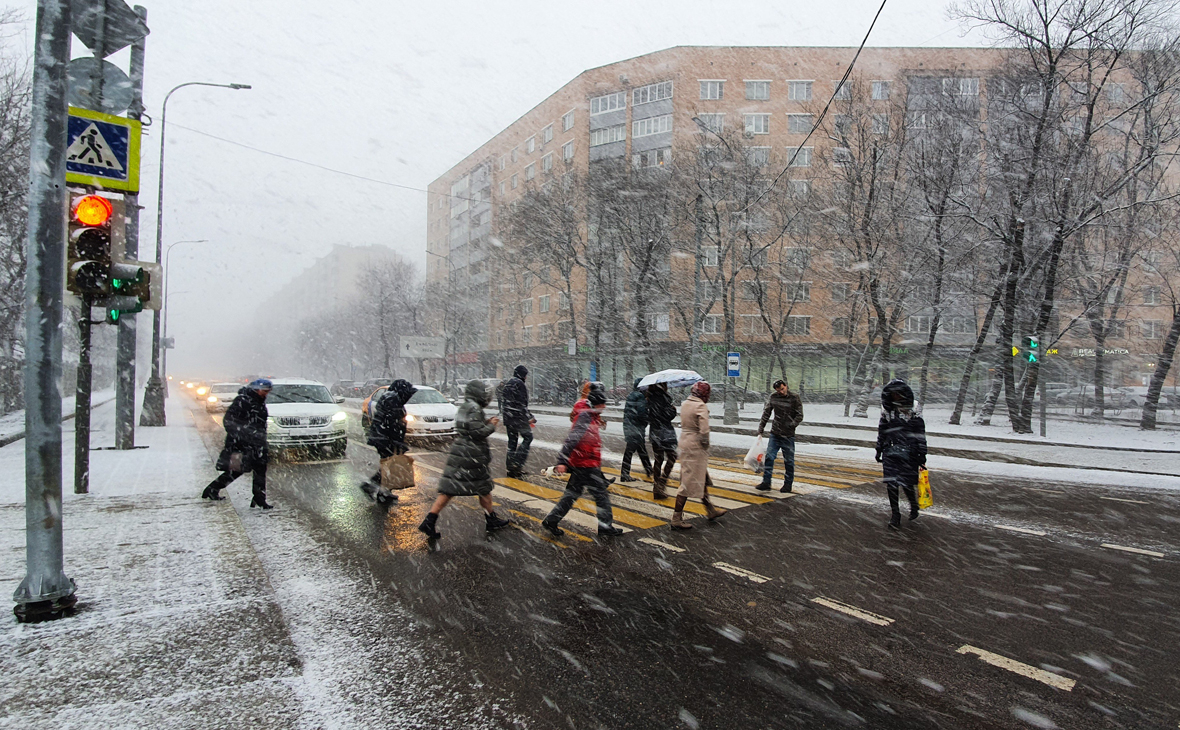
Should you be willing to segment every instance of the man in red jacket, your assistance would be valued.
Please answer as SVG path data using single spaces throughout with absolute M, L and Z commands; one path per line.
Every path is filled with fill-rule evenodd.
M 623 530 L 613 525 L 613 512 L 607 489 L 609 483 L 601 470 L 601 440 L 600 436 L 601 414 L 605 408 L 606 396 L 600 389 L 591 389 L 587 396 L 590 407 L 579 411 L 558 457 L 557 473 L 569 472 L 570 476 L 565 492 L 555 507 L 542 522 L 542 526 L 556 537 L 564 533 L 558 525 L 582 494 L 584 489 L 588 489 L 596 504 L 599 535 L 621 535 Z

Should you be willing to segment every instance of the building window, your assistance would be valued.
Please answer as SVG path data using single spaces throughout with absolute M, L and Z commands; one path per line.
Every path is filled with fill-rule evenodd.
M 672 117 L 670 114 L 633 121 L 633 137 L 643 137 L 672 131 Z
M 838 81 L 832 81 L 835 90 L 833 95 L 833 99 L 838 100 L 851 100 L 851 86 L 846 82 L 842 83 Z
M 721 334 L 722 326 L 722 315 L 717 315 L 711 314 L 705 316 L 702 323 L 702 334 Z
M 769 100 L 769 81 L 762 80 L 758 81 L 745 81 L 746 100 Z
M 497 167 L 498 171 L 502 171 L 506 168 L 507 160 L 506 156 L 501 156 L 498 160 Z
M 515 190 L 518 186 L 518 174 L 513 174 L 511 178 L 511 189 Z
M 850 285 L 847 283 L 834 283 L 830 285 L 831 299 L 831 303 L 842 303 L 848 300 L 850 292 Z
M 1108 100 L 1112 103 L 1116 104 L 1120 104 L 1124 102 L 1126 97 L 1126 88 L 1124 84 L 1118 83 L 1108 83 L 1106 86 Z
M 810 264 L 811 254 L 811 249 L 803 247 L 791 247 L 783 249 L 783 263 L 784 265 L 801 271 L 807 269 Z
M 557 323 L 557 329 L 558 337 L 564 340 L 572 339 L 573 335 L 573 324 L 571 320 L 562 320 Z
M 788 282 L 784 284 L 784 290 L 788 300 L 794 302 L 811 302 L 811 282 Z
M 832 335 L 835 337 L 846 337 L 850 334 L 849 329 L 849 319 L 845 317 L 831 319 L 831 325 Z
M 1148 286 L 1143 288 L 1143 303 L 1146 305 L 1157 305 L 1161 304 L 1161 287 L 1157 286 Z
M 668 332 L 670 320 L 668 313 L 648 313 L 645 317 L 646 326 L 649 331 L 654 332 Z
M 907 127 L 911 129 L 927 129 L 927 116 L 926 112 L 909 112 L 907 115 Z
M 759 301 L 762 291 L 761 282 L 755 281 L 743 281 L 741 292 L 743 300 L 750 301 Z
M 568 296 L 566 292 L 559 292 L 559 311 L 566 311 L 570 309 L 570 301 Z
M 625 125 L 620 124 L 610 127 L 591 131 L 590 136 L 590 146 L 593 147 L 625 140 Z
M 590 115 L 595 115 L 625 108 L 625 100 L 626 92 L 616 92 L 591 99 L 590 104 Z
M 846 271 L 851 269 L 852 265 L 852 254 L 847 251 L 838 250 L 830 252 L 834 269 Z
M 543 129 L 541 134 L 542 136 L 542 145 L 547 144 L 553 140 L 553 128 L 552 123 Z
M 532 314 L 533 308 L 533 300 L 531 298 L 527 299 L 521 300 L 521 310 L 522 316 L 527 316 Z
M 889 114 L 873 114 L 871 118 L 871 130 L 873 134 L 880 135 L 886 135 L 889 131 Z
M 562 116 L 562 124 L 563 132 L 568 131 L 573 128 L 575 119 L 575 111 L 571 110 Z
M 802 179 L 793 179 L 788 181 L 789 189 L 789 193 L 791 197 L 800 200 L 805 200 L 811 195 L 811 181 Z
M 812 81 L 788 81 L 788 100 L 793 101 L 808 101 L 812 100 Z
M 904 331 L 908 333 L 921 334 L 928 334 L 930 331 L 932 318 L 929 316 L 911 316 L 906 319 Z
M 666 165 L 670 162 L 671 152 L 671 148 L 662 148 L 633 154 L 632 159 L 633 167 L 637 169 L 657 167 L 662 167 Z
M 548 172 L 552 170 L 553 164 L 553 157 L 552 152 L 543 156 L 542 161 L 542 169 L 544 172 Z
M 537 326 L 537 340 L 539 345 L 544 345 L 549 343 L 552 338 L 552 325 L 548 323 L 544 323 Z
M 747 157 L 750 165 L 756 167 L 763 167 L 769 165 L 771 147 L 749 147 L 747 150 Z
M 976 334 L 973 318 L 958 316 L 950 318 L 947 329 L 953 334 Z
M 506 181 L 501 181 L 498 185 L 499 193 L 502 197 L 506 192 Z
M 525 145 L 527 154 L 530 154 L 534 152 L 536 147 L 536 141 L 535 136 L 530 136 L 526 141 Z
M 759 315 L 741 315 L 741 331 L 743 335 L 750 336 L 764 336 L 768 334 L 768 329 L 765 320 Z
M 834 147 L 832 150 L 832 155 L 833 165 L 841 167 L 850 164 L 853 160 L 850 149 L 846 147 Z
M 958 94 L 962 96 L 979 96 L 979 78 L 960 78 L 958 81 Z
M 1163 320 L 1144 320 L 1142 323 L 1142 331 L 1144 339 L 1155 340 L 1163 339 L 1164 335 Z
M 798 148 L 788 148 L 789 167 L 810 167 L 812 158 L 813 147 L 800 147 Z
M 717 267 L 719 263 L 719 247 L 715 246 L 705 246 L 701 248 L 704 256 L 704 266 L 711 267 Z
M 810 327 L 810 316 L 788 316 L 784 327 L 783 334 L 789 336 L 808 336 L 811 334 Z
M 714 133 L 721 134 L 724 130 L 724 120 L 725 114 L 721 113 L 715 113 L 713 114 L 701 114 L 696 117 L 704 127 L 707 130 Z
M 571 141 L 564 144 L 562 148 L 562 153 L 563 161 L 568 162 L 572 161 L 574 156 L 574 142 Z
M 527 346 L 531 345 L 532 335 L 532 326 L 524 326 L 522 332 L 522 345 Z
M 890 97 L 890 81 L 873 81 L 871 85 L 871 96 L 872 100 L 888 100 Z
M 534 179 L 536 174 L 536 163 L 530 163 L 525 169 L 525 177 L 526 181 L 530 181 Z
M 512 163 L 516 163 L 519 158 L 519 147 L 514 147 L 511 151 L 511 159 Z
M 720 100 L 723 98 L 724 80 L 700 80 L 700 100 Z
M 538 309 L 539 313 L 548 313 L 550 310 L 550 295 L 543 295 L 538 298 Z
M 746 134 L 760 135 L 769 134 L 769 126 L 770 114 L 746 114 L 744 117 L 744 125 Z
M 792 134 L 806 134 L 811 131 L 813 124 L 813 115 L 809 114 L 788 114 L 788 132 Z
M 633 102 L 633 106 L 666 99 L 672 98 L 673 94 L 673 81 L 665 81 L 644 86 L 636 89 L 632 92 Z

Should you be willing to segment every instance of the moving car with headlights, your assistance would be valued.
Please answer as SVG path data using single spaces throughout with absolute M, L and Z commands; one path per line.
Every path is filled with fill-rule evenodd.
M 243 387 L 242 384 L 234 382 L 215 382 L 209 387 L 209 391 L 205 398 L 205 405 L 207 412 L 223 412 L 227 409 L 237 395 L 239 389 Z
M 347 415 L 338 403 L 343 400 L 332 396 L 327 387 L 316 381 L 291 378 L 273 379 L 273 387 L 266 401 L 268 413 L 267 440 L 269 446 L 275 450 L 297 449 L 338 459 L 344 456 L 347 446 Z
M 451 441 L 455 435 L 454 425 L 458 408 L 444 397 L 442 393 L 430 386 L 414 385 L 416 391 L 406 404 L 407 441 L 414 439 L 422 441 Z M 362 427 L 367 431 L 372 420 L 373 409 L 380 397 L 384 395 L 388 388 L 381 387 L 362 403 Z

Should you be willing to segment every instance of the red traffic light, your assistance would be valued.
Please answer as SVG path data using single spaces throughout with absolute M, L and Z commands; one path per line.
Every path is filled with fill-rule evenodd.
M 113 204 L 106 198 L 96 195 L 86 195 L 75 200 L 72 210 L 74 220 L 86 226 L 105 226 L 113 215 Z

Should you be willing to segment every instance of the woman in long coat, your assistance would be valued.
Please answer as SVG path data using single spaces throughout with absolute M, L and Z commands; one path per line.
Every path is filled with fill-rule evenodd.
M 891 517 L 888 527 L 897 530 L 900 526 L 899 491 L 904 491 L 910 506 L 909 520 L 913 521 L 920 515 L 915 491 L 919 478 L 919 471 L 926 465 L 927 449 L 924 419 L 913 412 L 914 398 L 912 389 L 903 380 L 895 379 L 882 388 L 882 412 L 879 422 L 875 459 L 883 465 L 883 475 L 891 508 Z
M 689 498 L 700 499 L 706 508 L 707 519 L 711 521 L 725 514 L 727 510 L 715 507 L 710 500 L 707 492 L 709 443 L 709 416 L 707 404 L 711 391 L 710 384 L 702 381 L 693 385 L 690 396 L 682 405 L 680 410 L 681 432 L 680 445 L 681 485 L 676 497 L 673 516 L 670 524 L 673 529 L 691 529 L 692 525 L 683 520 L 683 511 Z
M 465 385 L 465 401 L 458 411 L 455 424 L 456 437 L 449 454 L 438 488 L 439 493 L 429 513 L 418 528 L 432 541 L 442 537 L 436 528 L 438 515 L 454 496 L 477 496 L 485 513 L 486 529 L 490 532 L 507 527 L 511 522 L 496 515 L 491 496 L 494 485 L 489 468 L 491 457 L 488 439 L 499 423 L 498 417 L 485 418 L 484 410 L 491 402 L 483 381 L 472 379 Z

